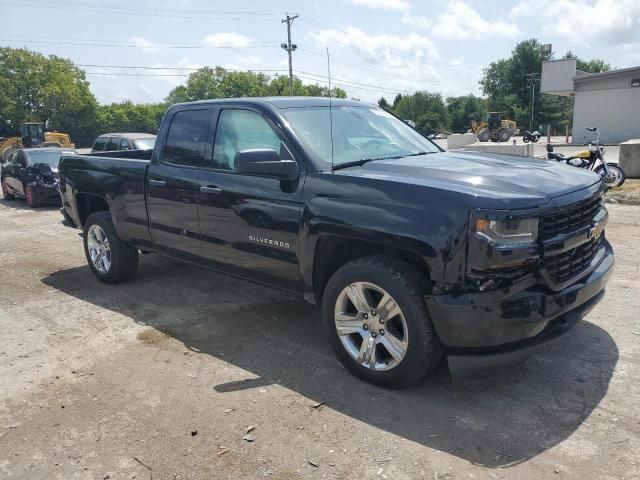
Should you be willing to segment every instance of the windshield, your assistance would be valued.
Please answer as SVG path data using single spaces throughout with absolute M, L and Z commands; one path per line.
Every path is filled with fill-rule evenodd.
M 365 159 L 371 159 L 439 152 L 438 148 L 432 143 L 405 123 L 380 108 L 366 106 L 362 107 L 332 107 L 333 141 L 333 165 Z M 330 165 L 332 155 L 330 113 L 328 107 L 310 107 L 285 109 L 283 115 L 308 148 L 314 152 L 320 159 Z
M 151 137 L 149 138 L 138 138 L 133 140 L 134 148 L 134 149 L 139 150 L 152 150 L 154 147 L 156 139 Z
M 27 154 L 32 165 L 39 164 L 46 164 L 53 168 L 57 168 L 61 157 L 61 151 L 32 151 Z

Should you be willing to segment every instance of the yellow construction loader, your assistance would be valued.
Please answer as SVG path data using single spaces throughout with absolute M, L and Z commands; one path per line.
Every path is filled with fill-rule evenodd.
M 474 133 L 477 135 L 479 142 L 486 142 L 490 140 L 496 142 L 507 142 L 516 130 L 516 122 L 505 118 L 505 112 L 490 112 L 487 117 L 486 121 L 477 122 L 473 121 L 471 123 L 470 133 Z
M 44 123 L 32 122 L 28 122 L 20 125 L 20 135 L 9 137 L 0 137 L 0 157 L 4 157 L 11 151 L 17 148 L 23 148 L 43 146 L 56 146 L 66 148 L 75 148 L 75 145 L 68 134 L 57 132 L 44 132 Z

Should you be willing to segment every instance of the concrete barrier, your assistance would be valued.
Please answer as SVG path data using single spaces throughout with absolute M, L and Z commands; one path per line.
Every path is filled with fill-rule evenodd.
M 476 151 L 509 155 L 532 157 L 534 153 L 534 147 L 532 143 L 515 145 L 511 143 L 500 143 L 490 142 L 482 143 L 478 142 L 473 144 L 468 145 L 463 148 L 465 150 Z
M 619 159 L 619 163 L 624 171 L 627 178 L 640 178 L 640 139 L 632 139 L 620 144 Z
M 470 144 L 477 142 L 477 136 L 473 133 L 467 133 L 463 134 L 453 134 L 447 136 L 447 150 L 449 150 L 463 147 Z

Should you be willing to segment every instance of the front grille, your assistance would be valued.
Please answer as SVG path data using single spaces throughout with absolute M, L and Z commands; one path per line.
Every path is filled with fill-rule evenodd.
M 539 239 L 543 241 L 547 240 L 561 234 L 570 233 L 592 224 L 594 217 L 603 206 L 602 198 L 598 198 L 592 199 L 568 206 L 559 211 L 540 217 L 539 224 Z
M 584 271 L 589 268 L 593 259 L 596 255 L 601 244 L 601 237 L 597 239 L 593 239 L 588 242 L 581 245 L 572 250 L 553 256 L 542 258 L 539 265 L 547 272 L 551 280 L 557 284 L 562 284 L 572 279 Z

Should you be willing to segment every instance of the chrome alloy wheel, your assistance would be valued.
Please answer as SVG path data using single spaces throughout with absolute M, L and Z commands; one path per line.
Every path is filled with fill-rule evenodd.
M 400 364 L 406 354 L 408 345 L 408 329 L 404 315 L 394 299 L 383 289 L 373 284 L 365 282 L 355 282 L 344 288 L 340 293 L 336 302 L 334 316 L 336 329 L 341 342 L 344 347 L 353 359 L 363 366 L 371 370 L 380 371 L 390 370 Z
M 101 273 L 106 273 L 109 271 L 111 264 L 111 253 L 109 241 L 105 233 L 101 227 L 95 224 L 90 226 L 87 235 L 87 246 L 90 257 L 94 267 Z

